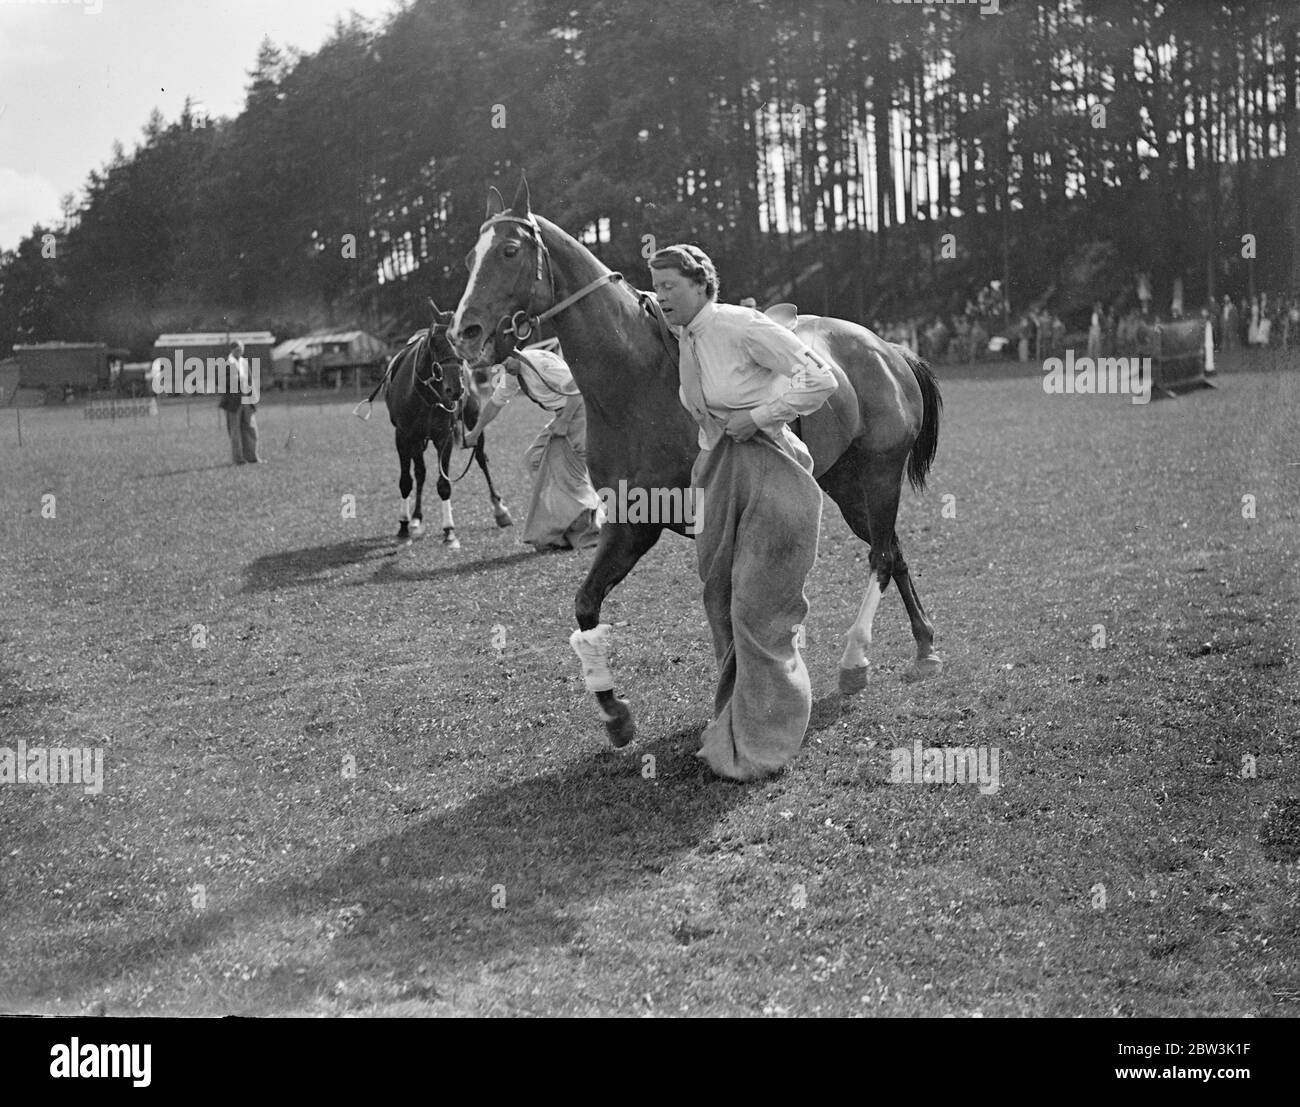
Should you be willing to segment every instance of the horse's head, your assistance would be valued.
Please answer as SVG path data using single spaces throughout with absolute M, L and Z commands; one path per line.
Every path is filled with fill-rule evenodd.
M 449 339 L 448 334 L 454 319 L 454 313 L 440 311 L 431 299 L 432 318 L 428 333 L 431 365 L 427 382 L 420 378 L 417 366 L 417 378 L 430 392 L 435 403 L 439 406 L 449 410 L 462 390 L 462 360 Z
M 511 208 L 506 208 L 502 196 L 494 187 L 489 190 L 485 219 L 476 246 L 466 259 L 470 279 L 455 314 L 449 337 L 457 352 L 474 366 L 499 362 L 511 353 L 517 344 L 532 337 L 535 317 L 553 301 L 549 260 L 539 227 L 531 212 L 527 181 L 522 177 Z
M 434 359 L 438 361 L 454 360 L 459 358 L 448 337 L 455 313 L 450 311 L 440 311 L 433 299 L 428 299 L 431 310 L 431 320 L 429 332 Z

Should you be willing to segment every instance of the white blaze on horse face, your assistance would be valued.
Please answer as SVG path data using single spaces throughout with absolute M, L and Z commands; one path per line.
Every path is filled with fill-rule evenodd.
M 864 667 L 868 663 L 867 652 L 872 642 L 872 627 L 875 615 L 882 593 L 877 577 L 873 572 L 856 620 L 847 633 L 846 646 L 840 661 L 840 669 L 852 669 Z
M 459 337 L 462 333 L 465 323 L 464 318 L 465 306 L 477 293 L 477 287 L 483 264 L 495 238 L 495 230 L 489 226 L 483 230 L 473 252 L 473 261 L 465 291 L 457 308 L 452 327 L 451 333 Z

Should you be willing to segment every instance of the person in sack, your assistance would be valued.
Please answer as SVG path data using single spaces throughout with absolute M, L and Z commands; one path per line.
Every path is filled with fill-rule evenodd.
M 521 393 L 553 417 L 525 453 L 525 462 L 535 478 L 523 540 L 540 551 L 590 548 L 599 538 L 601 502 L 590 481 L 586 466 L 586 413 L 582 397 L 561 354 L 544 343 L 515 352 L 503 361 L 497 385 L 484 405 L 477 426 L 466 434 L 465 445 L 469 449 L 510 400 Z
M 747 782 L 780 771 L 798 754 L 809 722 L 812 702 L 810 677 L 796 641 L 809 610 L 804 585 L 816 558 L 822 499 L 810 453 L 787 424 L 820 408 L 838 387 L 831 369 L 789 329 L 757 311 L 717 303 L 719 280 L 713 261 L 697 246 L 676 245 L 657 251 L 649 261 L 656 295 L 669 325 L 680 329 L 679 400 L 699 426 L 699 452 L 690 479 L 698 494 L 696 555 L 719 673 L 714 701 L 715 719 L 706 727 L 698 755 L 718 776 Z

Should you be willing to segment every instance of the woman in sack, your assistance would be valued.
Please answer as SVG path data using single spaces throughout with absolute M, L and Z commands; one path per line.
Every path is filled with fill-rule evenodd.
M 562 356 L 552 348 L 554 341 L 520 350 L 505 360 L 497 385 L 484 405 L 477 426 L 466 434 L 465 445 L 469 449 L 510 400 L 521 393 L 553 417 L 526 452 L 525 461 L 534 476 L 533 492 L 523 539 L 540 551 L 588 548 L 595 545 L 599 536 L 601 502 L 592 486 L 586 468 L 586 415 L 582 397 Z

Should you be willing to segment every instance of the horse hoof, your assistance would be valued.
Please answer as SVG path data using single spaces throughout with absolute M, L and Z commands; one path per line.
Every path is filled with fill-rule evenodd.
M 409 539 L 410 535 L 409 525 L 405 522 L 404 522 L 399 525 L 399 529 L 396 536 L 399 539 Z
M 495 520 L 498 527 L 503 529 L 513 525 L 514 521 L 508 509 L 503 506 L 494 513 Z
M 615 748 L 622 748 L 629 744 L 635 736 L 635 723 L 626 700 L 615 697 L 611 706 L 613 711 L 607 714 L 603 710 L 601 714 L 611 745 Z
M 839 691 L 842 695 L 849 696 L 855 695 L 863 691 L 867 684 L 869 665 L 864 665 L 859 667 L 839 669 L 838 686 Z
M 937 654 L 931 654 L 925 657 L 918 657 L 907 672 L 906 677 L 909 681 L 920 681 L 942 673 L 943 663 Z
M 424 528 L 421 520 L 417 519 L 412 521 L 411 526 L 411 535 L 416 538 L 424 536 Z
M 445 536 L 442 544 L 445 549 L 452 550 L 458 550 L 462 548 L 458 538 L 455 535 Z

